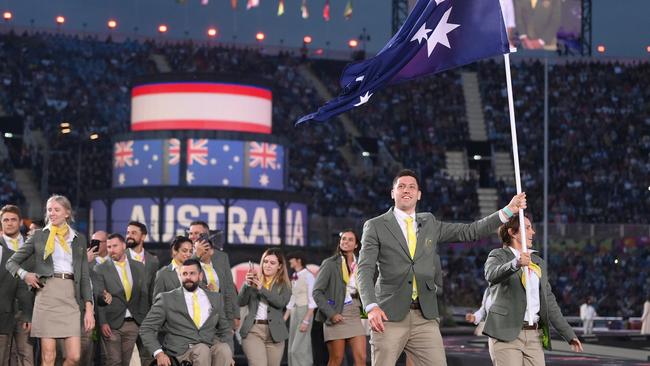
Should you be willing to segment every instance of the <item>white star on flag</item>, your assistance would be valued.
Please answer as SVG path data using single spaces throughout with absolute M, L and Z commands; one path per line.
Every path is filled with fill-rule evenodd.
M 360 82 L 364 80 L 365 76 L 363 75 L 362 75 L 358 77 L 354 80 Z
M 228 152 L 230 149 L 229 144 L 228 146 L 227 144 L 223 146 L 223 150 L 224 152 Z
M 423 23 L 421 27 L 411 40 L 412 41 L 417 41 L 419 45 L 420 44 L 422 40 L 427 40 L 429 35 L 433 30 L 429 29 L 426 28 L 426 23 L 427 22 Z
M 229 180 L 225 178 L 222 180 L 222 184 L 227 186 L 228 184 L 229 186 Z
M 126 178 L 124 173 L 120 173 L 118 177 L 118 181 L 120 185 L 123 185 L 125 182 Z
M 194 173 L 188 169 L 187 171 L 186 180 L 188 184 L 191 184 L 195 178 Z
M 149 182 L 147 178 L 144 178 L 142 182 L 144 186 L 145 185 L 148 185 Z
M 149 145 L 147 144 L 146 144 L 143 146 L 143 150 L 146 151 L 150 150 L 149 149 Z
M 154 161 L 158 161 L 158 156 L 159 155 L 155 154 L 153 155 L 152 156 L 152 160 Z
M 238 162 L 240 161 L 240 157 L 238 156 L 234 156 L 233 159 L 234 162 Z
M 217 159 L 214 158 L 210 160 L 210 164 L 212 165 L 216 165 L 217 163 Z
M 448 19 L 450 15 L 452 8 L 450 7 L 444 14 L 436 27 L 433 32 L 429 37 L 427 41 L 427 45 L 428 55 L 430 57 L 432 52 L 437 44 L 441 44 L 445 46 L 450 49 L 451 48 L 447 34 L 461 25 L 448 23 Z
M 266 187 L 270 182 L 269 178 L 266 174 L 262 174 L 261 176 L 260 174 L 259 183 L 264 187 Z
M 370 98 L 373 94 L 368 91 L 365 94 L 365 95 L 360 96 L 360 100 L 359 103 L 353 105 L 356 107 L 364 104 L 368 102 Z
M 137 165 L 135 166 L 139 165 L 139 159 L 135 159 L 134 161 L 134 165 Z

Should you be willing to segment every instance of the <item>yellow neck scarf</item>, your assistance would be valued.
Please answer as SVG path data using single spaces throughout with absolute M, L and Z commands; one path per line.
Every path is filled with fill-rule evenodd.
M 46 244 L 44 254 L 44 260 L 48 258 L 54 251 L 55 245 L 55 237 L 57 237 L 59 244 L 64 251 L 69 254 L 71 253 L 70 247 L 68 245 L 66 241 L 66 236 L 68 235 L 69 229 L 67 223 L 62 224 L 64 225 L 59 226 L 51 225 L 49 235 Z
M 268 290 L 270 290 L 274 282 L 274 278 L 271 278 L 267 280 L 266 277 L 263 277 L 263 287 L 267 289 Z
M 538 277 L 540 280 L 542 277 L 542 272 L 540 267 L 536 264 L 531 261 L 529 265 L 528 264 L 528 269 L 533 271 Z M 521 279 L 522 284 L 524 287 L 525 289 L 526 285 L 526 278 L 525 274 L 522 274 Z
M 349 281 L 349 273 L 345 256 L 342 256 L 341 267 L 341 271 L 344 283 L 347 285 Z

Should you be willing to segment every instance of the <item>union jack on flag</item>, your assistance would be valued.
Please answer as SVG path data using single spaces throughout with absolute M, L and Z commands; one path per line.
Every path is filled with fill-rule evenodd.
M 168 140 L 169 142 L 169 151 L 168 149 L 169 157 L 169 165 L 175 165 L 179 164 L 180 160 L 180 140 L 175 138 L 173 138 Z
M 249 159 L 249 167 L 252 168 L 261 167 L 259 168 L 265 169 L 269 168 L 273 170 L 278 169 L 277 158 L 277 151 L 276 153 L 277 145 L 275 144 L 252 142 L 250 142 Z
M 133 166 L 133 147 L 134 141 L 130 139 L 129 141 L 119 142 L 115 143 L 114 154 L 114 166 L 117 167 Z
M 208 164 L 208 139 L 189 139 L 188 142 L 187 155 L 188 165 L 193 165 L 194 162 L 204 166 Z

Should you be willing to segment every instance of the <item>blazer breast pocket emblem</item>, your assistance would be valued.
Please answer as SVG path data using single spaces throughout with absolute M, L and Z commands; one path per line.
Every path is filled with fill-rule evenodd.
M 425 244 L 427 248 L 431 248 L 433 244 L 433 243 L 432 239 L 428 238 L 428 240 L 427 238 Z

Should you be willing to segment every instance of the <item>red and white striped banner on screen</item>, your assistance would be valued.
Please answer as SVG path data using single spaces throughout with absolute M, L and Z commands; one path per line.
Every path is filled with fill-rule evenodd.
M 258 87 L 244 85 L 206 82 L 190 83 L 167 83 L 147 84 L 134 87 L 132 91 L 131 131 L 162 130 L 221 130 L 257 133 L 271 133 L 272 123 L 272 94 L 270 90 Z

